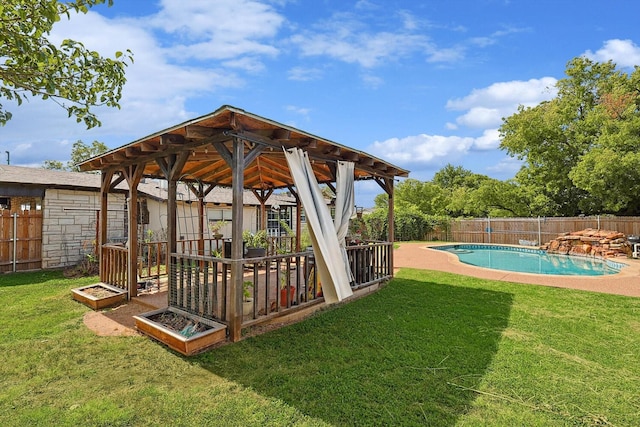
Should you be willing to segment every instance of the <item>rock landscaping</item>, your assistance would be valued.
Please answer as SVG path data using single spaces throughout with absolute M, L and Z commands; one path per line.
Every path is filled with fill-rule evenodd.
M 588 228 L 583 230 L 569 233 L 564 233 L 541 247 L 549 253 L 599 257 L 603 258 L 624 257 L 631 257 L 633 249 L 624 233 L 608 230 L 599 230 Z

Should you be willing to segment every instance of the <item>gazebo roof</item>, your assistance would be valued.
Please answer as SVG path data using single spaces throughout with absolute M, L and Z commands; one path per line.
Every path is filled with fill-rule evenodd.
M 82 171 L 97 170 L 118 170 L 129 165 L 144 164 L 143 176 L 154 178 L 165 178 L 158 160 L 173 154 L 191 151 L 182 170 L 181 180 L 227 186 L 232 186 L 232 170 L 230 164 L 233 140 L 237 138 L 244 142 L 244 187 L 253 190 L 264 190 L 290 187 L 294 184 L 282 148 L 298 147 L 308 152 L 318 183 L 335 183 L 336 161 L 350 161 L 355 163 L 355 180 L 407 177 L 409 172 L 371 155 L 254 114 L 232 106 L 224 105 L 214 112 L 155 133 L 86 161 L 79 165 Z

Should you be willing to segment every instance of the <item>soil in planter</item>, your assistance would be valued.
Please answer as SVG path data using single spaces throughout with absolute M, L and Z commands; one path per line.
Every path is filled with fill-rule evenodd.
M 82 292 L 92 296 L 98 299 L 107 298 L 119 294 L 112 290 L 105 288 L 101 286 L 95 286 L 82 289 Z
M 148 317 L 148 319 L 176 332 L 186 337 L 190 337 L 198 333 L 211 329 L 210 326 L 199 322 L 195 320 L 184 316 L 180 314 L 169 311 L 165 311 Z

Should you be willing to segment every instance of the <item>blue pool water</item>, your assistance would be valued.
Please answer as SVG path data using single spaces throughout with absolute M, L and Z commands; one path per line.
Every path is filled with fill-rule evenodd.
M 562 255 L 548 254 L 543 250 L 492 245 L 460 244 L 435 247 L 433 249 L 443 250 L 456 254 L 461 262 L 480 267 L 517 272 L 541 274 L 560 275 L 597 276 L 619 273 L 624 264 L 599 259 Z

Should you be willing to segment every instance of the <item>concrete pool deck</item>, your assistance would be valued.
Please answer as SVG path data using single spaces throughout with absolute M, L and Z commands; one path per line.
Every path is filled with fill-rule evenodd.
M 473 266 L 460 262 L 456 255 L 448 252 L 429 248 L 429 246 L 436 246 L 436 244 L 399 242 L 399 248 L 394 251 L 394 263 L 396 268 L 403 267 L 430 270 L 442 271 L 487 279 L 574 289 L 636 297 L 640 297 L 640 260 L 624 258 L 616 258 L 612 260 L 628 265 L 617 274 L 601 276 L 565 276 L 510 272 Z

